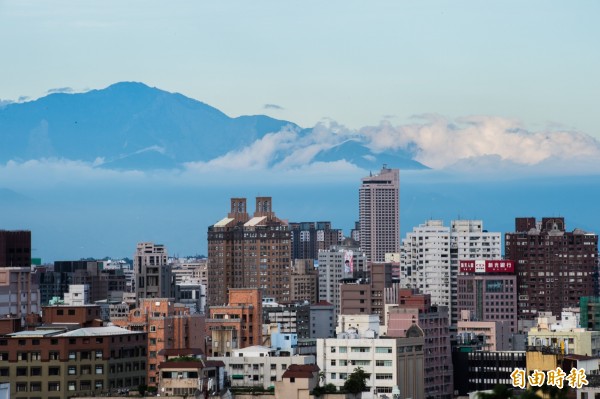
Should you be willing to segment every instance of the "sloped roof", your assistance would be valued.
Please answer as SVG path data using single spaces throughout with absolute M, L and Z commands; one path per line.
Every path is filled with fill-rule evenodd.
M 313 378 L 315 373 L 320 371 L 320 368 L 315 364 L 307 364 L 303 365 L 297 364 L 291 364 L 285 372 L 283 373 L 282 378 Z

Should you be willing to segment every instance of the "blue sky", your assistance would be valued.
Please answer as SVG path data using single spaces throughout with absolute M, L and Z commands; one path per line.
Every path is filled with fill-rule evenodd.
M 311 163 L 306 148 L 322 149 L 350 137 L 361 136 L 374 150 L 393 150 L 416 146 L 415 159 L 435 170 L 401 173 L 401 225 L 403 234 L 426 219 L 483 218 L 490 231 L 510 231 L 515 216 L 566 216 L 569 228 L 600 229 L 596 202 L 600 172 L 600 121 L 597 108 L 600 103 L 600 2 L 518 1 L 228 1 L 78 0 L 0 0 L 0 103 L 38 98 L 54 91 L 77 92 L 103 88 L 119 81 L 138 81 L 205 102 L 230 115 L 264 114 L 316 129 L 302 142 L 294 132 L 275 132 L 247 147 L 216 155 L 214 160 L 187 165 L 186 170 L 155 173 L 110 171 L 75 159 L 12 161 L 0 166 L 0 228 L 33 230 L 34 255 L 50 260 L 97 256 L 131 256 L 138 241 L 165 242 L 172 254 L 206 253 L 206 228 L 226 214 L 229 196 L 273 195 L 279 217 L 292 220 L 331 220 L 348 233 L 357 217 L 357 190 L 365 171 L 343 162 L 326 165 Z M 264 166 L 284 149 L 288 149 L 287 169 Z M 231 180 L 233 159 L 237 179 Z
M 48 2 L 21 0 L 0 0 L 0 53 L 3 57 L 0 78 L 0 99 L 13 101 L 22 96 L 37 98 L 52 89 L 70 88 L 76 91 L 104 87 L 117 81 L 132 80 L 182 93 L 215 106 L 232 116 L 263 113 L 310 127 L 327 118 L 356 129 L 388 119 L 394 123 L 405 123 L 414 115 L 436 113 L 452 119 L 479 114 L 519 120 L 533 130 L 551 127 L 578 131 L 600 138 L 596 107 L 600 99 L 600 53 L 598 49 L 600 4 L 596 1 L 561 2 L 557 1 L 426 1 L 314 1 L 294 2 L 268 1 L 181 1 L 59 0 Z

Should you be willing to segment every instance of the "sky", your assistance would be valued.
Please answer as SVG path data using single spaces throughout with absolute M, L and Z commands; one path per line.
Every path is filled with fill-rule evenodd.
M 181 170 L 151 172 L 106 170 L 83 160 L 53 159 L 0 163 L 0 228 L 33 230 L 34 255 L 48 260 L 131 255 L 138 241 L 164 242 L 173 254 L 206 253 L 206 228 L 226 214 L 229 197 L 271 195 L 278 216 L 294 221 L 329 220 L 348 233 L 357 217 L 357 189 L 367 172 L 342 161 L 325 165 L 313 162 L 314 152 L 350 138 L 361 138 L 373 151 L 416 149 L 413 157 L 433 170 L 401 172 L 401 236 L 426 219 L 483 218 L 490 231 L 510 231 L 515 216 L 566 216 L 568 227 L 600 232 L 596 203 L 600 164 L 600 124 L 597 108 L 600 103 L 600 1 L 518 1 L 269 1 L 57 0 L 52 1 L 0 0 L 0 104 L 33 100 L 51 93 L 96 90 L 121 81 L 136 81 L 203 101 L 231 116 L 263 114 L 315 129 L 306 137 L 290 131 L 273 132 L 244 148 L 233 149 L 206 162 L 189 163 Z M 272 166 L 283 152 L 284 161 Z
M 231 116 L 261 114 L 292 121 L 307 128 L 330 119 L 353 129 L 379 124 L 383 120 L 404 124 L 416 115 L 437 114 L 450 118 L 484 115 L 516 120 L 532 129 L 556 128 L 574 130 L 600 139 L 600 128 L 596 108 L 600 98 L 600 53 L 598 49 L 600 4 L 596 1 L 563 2 L 559 1 L 423 1 L 314 1 L 292 2 L 270 1 L 184 1 L 58 0 L 50 2 L 26 0 L 0 0 L 0 53 L 3 57 L 0 78 L 0 100 L 15 101 L 43 96 L 50 91 L 82 91 L 102 88 L 119 81 L 139 81 L 168 91 L 179 92 L 212 105 Z

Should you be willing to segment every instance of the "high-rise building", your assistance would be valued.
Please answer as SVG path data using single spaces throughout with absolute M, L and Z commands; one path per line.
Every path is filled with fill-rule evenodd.
M 459 260 L 476 260 L 501 259 L 501 240 L 500 233 L 488 232 L 483 229 L 483 224 L 481 220 L 452 220 L 450 228 L 444 226 L 442 220 L 430 220 L 412 229 L 402 241 L 401 260 L 401 280 L 403 285 L 408 288 L 417 288 L 423 293 L 430 294 L 433 304 L 449 307 L 451 325 L 455 325 L 458 319 L 458 284 Z
M 135 284 L 135 288 L 138 301 L 147 298 L 169 298 L 173 297 L 173 288 L 171 267 L 168 263 L 167 251 L 164 245 L 146 242 L 142 243 L 138 243 L 134 257 L 134 272 L 136 276 Z
M 385 253 L 398 253 L 400 246 L 399 191 L 399 169 L 388 169 L 385 164 L 379 174 L 369 176 L 362 179 L 362 184 L 359 190 L 359 217 L 361 249 L 366 253 L 368 262 L 385 262 Z
M 367 261 L 366 254 L 355 247 L 339 246 L 341 247 L 333 247 L 328 250 L 319 252 L 319 266 L 318 270 L 319 276 L 319 300 L 328 302 L 334 305 L 335 314 L 333 320 L 340 313 L 341 305 L 341 297 L 340 288 L 343 279 L 353 279 L 363 274 L 367 269 Z
M 208 228 L 208 291 L 207 306 L 226 305 L 228 298 L 228 290 L 232 288 L 257 288 L 262 290 L 262 296 L 271 297 L 277 302 L 282 303 L 290 301 L 290 266 L 291 252 L 290 233 L 287 222 L 278 218 L 272 210 L 272 197 L 257 197 L 255 214 L 251 219 L 246 210 L 246 198 L 231 198 L 231 210 L 226 217 Z
M 304 222 L 296 223 L 292 222 L 289 225 L 291 236 L 292 259 L 318 259 L 318 252 L 329 248 L 334 245 L 341 245 L 343 238 L 343 233 L 341 229 L 333 229 L 330 222 Z
M 505 255 L 515 262 L 518 288 L 518 314 L 520 319 L 530 320 L 536 318 L 540 312 L 551 312 L 557 316 L 566 307 L 579 307 L 580 297 L 597 296 L 598 250 L 598 235 L 578 229 L 567 233 L 564 217 L 545 217 L 538 223 L 535 218 L 515 218 L 515 232 L 505 234 Z
M 18 267 L 31 266 L 31 231 L 16 231 L 0 230 L 0 267 Z

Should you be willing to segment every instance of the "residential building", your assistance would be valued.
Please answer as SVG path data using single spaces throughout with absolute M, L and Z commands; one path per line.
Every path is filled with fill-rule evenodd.
M 290 277 L 291 237 L 287 222 L 276 217 L 272 209 L 272 197 L 257 197 L 254 215 L 251 219 L 246 210 L 246 198 L 231 198 L 231 210 L 226 217 L 208 228 L 208 306 L 222 306 L 227 302 L 228 290 L 235 288 L 253 288 L 260 289 L 264 297 L 273 297 L 278 303 L 290 302 Z
M 307 356 L 299 355 L 290 356 L 288 351 L 285 355 L 281 355 L 275 350 L 269 347 L 256 345 L 238 349 L 233 349 L 231 357 L 219 357 L 213 356 L 208 358 L 208 360 L 221 361 L 225 364 L 225 369 L 227 374 L 230 378 L 231 387 L 261 387 L 265 389 L 275 386 L 276 381 L 282 381 L 283 375 L 291 364 L 302 365 L 315 364 L 315 357 L 311 355 Z
M 346 380 L 356 367 L 361 367 L 369 376 L 367 383 L 370 392 L 362 392 L 362 399 L 382 398 L 384 396 L 390 397 L 395 386 L 401 389 L 399 398 L 425 398 L 424 392 L 424 355 L 423 351 L 424 339 L 422 330 L 416 326 L 412 326 L 408 329 L 406 337 L 399 338 L 381 337 L 378 330 L 379 325 L 375 320 L 370 324 L 374 329 L 361 330 L 353 327 L 342 333 L 337 335 L 337 338 L 317 339 L 317 364 L 324 376 L 324 384 L 332 383 L 339 388 L 343 387 Z
M 333 229 L 330 222 L 326 221 L 324 222 L 291 222 L 289 225 L 291 236 L 291 259 L 310 259 L 317 260 L 319 251 L 328 249 L 332 246 L 341 244 L 344 237 L 341 229 Z
M 588 329 L 600 331 L 600 297 L 580 297 L 580 327 Z
M 399 190 L 399 169 L 388 169 L 385 164 L 378 174 L 369 176 L 362 179 L 362 183 L 359 189 L 359 209 L 360 241 L 361 249 L 365 252 L 368 262 L 385 262 L 385 253 L 398 253 L 400 249 Z
M 0 337 L 0 375 L 7 377 L 11 380 L 11 398 L 28 397 L 53 398 L 66 399 L 75 396 L 100 396 L 122 388 L 136 389 L 141 384 L 146 384 L 146 358 L 147 338 L 145 333 L 126 330 L 115 326 L 79 328 L 72 330 L 59 327 L 48 326 L 43 329 L 17 332 Z
M 314 268 L 314 259 L 294 259 L 292 265 L 290 277 L 290 302 L 306 301 L 309 303 L 315 303 L 318 299 L 318 271 Z
M 576 314 L 571 311 L 563 311 L 561 315 L 561 320 L 557 322 L 556 317 L 546 314 L 541 314 L 538 318 L 537 327 L 532 327 L 529 331 L 527 339 L 529 349 L 541 350 L 547 348 L 563 354 L 600 357 L 600 331 L 593 331 L 578 327 L 579 322 Z
M 412 229 L 402 241 L 401 260 L 401 279 L 405 288 L 417 288 L 420 292 L 431 294 L 432 304 L 449 307 L 450 321 L 453 331 L 459 318 L 458 307 L 458 284 L 459 264 L 460 260 L 484 260 L 501 259 L 501 233 L 489 232 L 483 229 L 483 222 L 479 220 L 453 220 L 449 228 L 444 226 L 442 220 L 430 220 Z
M 334 319 L 340 313 L 341 305 L 341 291 L 340 287 L 343 279 L 352 279 L 356 277 L 363 276 L 365 271 L 367 271 L 367 260 L 366 253 L 355 247 L 340 246 L 338 247 L 332 247 L 327 250 L 319 252 L 319 265 L 318 269 L 319 277 L 319 300 L 328 302 L 334 305 L 335 314 Z
M 567 233 L 564 217 L 545 217 L 538 223 L 535 218 L 515 218 L 515 232 L 505 234 L 505 255 L 515 262 L 518 285 L 518 314 L 520 319 L 535 319 L 539 312 L 551 312 L 556 315 L 560 314 L 563 307 L 579 307 L 579 301 L 581 297 L 597 296 L 598 264 L 598 238 L 596 234 L 577 229 Z
M 85 284 L 70 284 L 69 287 L 69 291 L 64 293 L 64 305 L 77 306 L 85 305 L 90 303 L 90 294 L 89 285 Z
M 40 313 L 41 309 L 39 287 L 32 280 L 32 273 L 30 267 L 0 267 L 0 315 L 9 315 L 21 319 L 21 323 L 24 327 L 27 315 Z
M 206 354 L 213 357 L 231 356 L 233 350 L 257 345 L 262 343 L 262 290 L 257 289 L 230 288 L 229 293 L 229 299 L 227 305 L 209 307 L 209 317 L 206 321 L 206 327 L 208 332 Z
M 454 390 L 453 385 L 453 369 L 450 336 L 448 321 L 449 316 L 447 308 L 431 304 L 431 298 L 429 294 L 421 294 L 409 289 L 404 289 L 399 292 L 398 305 L 391 304 L 386 306 L 386 315 L 387 337 L 405 337 L 409 328 L 415 324 L 424 332 L 424 371 L 425 397 L 444 399 L 452 399 Z
M 31 267 L 31 231 L 20 230 L 14 231 L 4 230 L 0 230 L 0 268 L 5 267 Z
M 310 306 L 310 331 L 309 338 L 331 338 L 335 337 L 335 328 L 336 324 L 335 313 L 335 306 L 327 301 L 320 301 Z M 308 338 L 305 336 L 299 336 L 299 338 Z
M 205 321 L 204 316 L 190 313 L 190 309 L 181 304 L 177 304 L 168 298 L 146 298 L 140 300 L 139 307 L 131 310 L 126 318 L 120 317 L 112 318 L 110 322 L 133 331 L 141 331 L 145 333 L 148 339 L 147 368 L 148 386 L 156 386 L 158 382 L 157 367 L 160 362 L 159 352 L 165 349 L 205 349 Z
M 380 325 L 385 325 L 385 316 L 384 312 L 386 301 L 385 295 L 386 289 L 392 288 L 392 265 L 389 263 L 372 263 L 369 272 L 365 273 L 363 277 L 351 279 L 344 279 L 340 288 L 341 300 L 341 314 L 363 314 L 378 315 Z
M 295 364 L 291 364 L 283 374 L 281 381 L 275 381 L 275 398 L 298 399 L 312 399 L 311 391 L 319 385 L 319 367 L 315 364 L 309 364 L 303 365 Z
M 168 263 L 168 258 L 167 251 L 164 245 L 147 242 L 137 244 L 136 251 L 134 255 L 135 290 L 138 301 L 148 298 L 173 298 L 173 285 L 171 267 Z
M 162 362 L 158 365 L 159 373 L 158 393 L 159 391 L 161 396 L 199 397 L 205 395 L 213 394 L 220 391 L 224 386 L 224 364 L 219 361 L 214 361 L 206 362 L 201 359 L 173 358 L 169 361 Z

